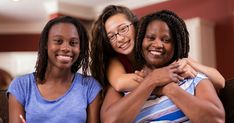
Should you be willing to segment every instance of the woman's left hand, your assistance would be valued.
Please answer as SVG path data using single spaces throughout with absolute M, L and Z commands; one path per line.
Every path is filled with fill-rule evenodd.
M 192 78 L 196 76 L 197 75 L 197 71 L 190 65 L 189 66 L 188 58 L 185 58 L 181 59 L 175 62 L 179 64 L 179 68 L 181 72 L 182 73 L 178 73 L 184 78 Z
M 135 81 L 139 83 L 143 81 L 142 80 L 146 77 L 147 73 L 143 70 L 139 71 L 137 70 L 134 72 L 137 77 L 134 78 Z

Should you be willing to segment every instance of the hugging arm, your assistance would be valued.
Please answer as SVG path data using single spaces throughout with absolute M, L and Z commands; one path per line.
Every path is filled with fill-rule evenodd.
M 142 77 L 135 75 L 137 74 L 131 73 L 126 73 L 126 72 L 123 65 L 122 64 L 119 60 L 115 58 L 116 59 L 112 59 L 109 64 L 107 71 L 107 76 L 110 83 L 114 89 L 120 92 L 129 91 L 131 91 L 136 88 L 139 84 L 136 80 L 142 79 L 140 78 Z
M 167 96 L 174 102 L 176 106 L 180 108 L 191 121 L 195 123 L 212 122 L 220 122 L 220 123 L 224 122 L 225 115 L 223 107 L 211 83 L 208 79 L 204 79 L 197 85 L 196 89 L 195 96 L 192 95 L 188 93 L 178 86 L 177 84 L 171 83 L 163 87 L 162 92 L 163 94 Z
M 206 74 L 207 76 L 210 80 L 214 86 L 216 90 L 218 90 L 222 88 L 224 88 L 225 84 L 225 80 L 222 75 L 221 75 L 217 69 L 203 65 L 199 63 L 191 58 L 183 58 L 180 64 L 181 64 L 182 68 L 183 67 L 187 64 L 191 66 L 194 69 L 199 72 Z
M 8 96 L 9 100 L 8 98 L 9 106 L 9 123 L 22 123 L 21 118 L 20 120 L 20 116 L 21 114 L 24 118 L 25 117 L 25 113 L 24 108 L 19 102 L 16 98 L 16 97 L 9 93 Z
M 126 96 L 124 96 L 122 95 L 113 88 L 111 87 L 108 88 L 102 107 L 101 112 L 101 121 L 104 123 L 128 123 L 133 122 L 135 118 L 140 111 L 140 110 L 144 103 L 146 101 L 153 89 L 153 86 L 140 84 L 136 89 Z
M 148 75 L 146 76 L 136 89 L 135 89 L 131 92 L 125 96 L 123 96 L 114 89 L 111 87 L 109 87 L 104 100 L 101 111 L 101 121 L 104 123 L 128 123 L 133 122 L 136 117 L 139 113 L 142 107 L 154 89 L 155 87 L 160 86 L 176 81 L 178 81 L 178 77 L 175 73 L 176 71 L 176 67 L 174 66 L 168 66 L 170 67 L 166 67 L 154 70 Z

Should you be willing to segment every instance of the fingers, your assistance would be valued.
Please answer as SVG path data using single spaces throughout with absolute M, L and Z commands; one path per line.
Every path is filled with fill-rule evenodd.
M 184 79 L 185 78 L 180 75 L 178 75 L 177 78 L 179 81 L 184 80 Z
M 145 76 L 143 72 L 144 71 L 137 71 L 136 69 L 135 74 L 134 81 L 138 82 L 138 83 L 142 82 Z
M 138 83 L 139 83 L 144 79 L 142 79 L 137 76 L 136 76 L 132 79 Z
M 180 75 L 184 77 L 185 78 L 192 78 L 196 76 L 197 75 L 197 71 L 194 70 L 190 65 L 186 65 L 186 66 L 183 70 L 183 71 Z
M 136 76 L 134 79 L 135 81 L 139 83 L 143 81 L 143 78 L 142 77 Z
M 179 64 L 179 69 L 184 69 L 188 63 L 187 60 L 187 58 L 182 58 L 184 59 L 180 59 L 176 62 Z
M 135 72 L 136 75 L 142 77 L 140 78 L 145 78 L 147 74 L 144 70 L 138 71 L 137 69 Z
M 140 71 L 136 70 L 135 70 L 134 74 L 135 72 L 135 74 L 140 76 L 139 73 L 140 75 Z
M 172 81 L 176 83 L 179 83 L 181 81 L 179 80 L 184 80 L 184 78 L 179 75 L 175 73 L 171 75 L 174 75 L 172 77 Z
M 172 64 L 176 64 L 175 65 L 170 68 L 174 69 L 172 68 L 176 69 L 172 71 L 177 73 L 184 78 L 192 78 L 196 76 L 197 75 L 197 71 L 196 71 L 192 68 L 188 62 L 189 58 L 184 58 L 179 60 Z M 177 67 L 176 63 L 177 64 L 180 66 Z

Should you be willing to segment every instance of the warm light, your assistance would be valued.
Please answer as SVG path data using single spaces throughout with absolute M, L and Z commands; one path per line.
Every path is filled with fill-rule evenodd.
M 21 0 L 11 0 L 14 2 L 19 2 Z

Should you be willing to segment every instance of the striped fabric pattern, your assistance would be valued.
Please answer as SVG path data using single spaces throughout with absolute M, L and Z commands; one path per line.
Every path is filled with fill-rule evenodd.
M 162 96 L 153 100 L 147 100 L 143 107 L 141 111 L 135 120 L 135 123 L 164 123 L 183 122 L 190 122 L 189 120 L 181 110 L 166 96 Z M 207 78 L 204 74 L 198 73 L 196 77 L 191 79 L 187 79 L 180 82 L 179 84 L 181 88 L 192 95 L 194 95 L 195 89 L 198 83 L 203 79 Z

